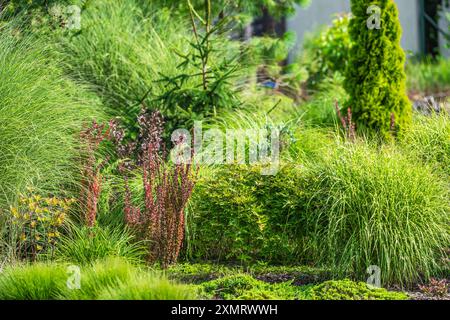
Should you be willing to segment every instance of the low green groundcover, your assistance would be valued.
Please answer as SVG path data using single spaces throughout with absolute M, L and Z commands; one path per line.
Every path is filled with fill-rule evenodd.
M 405 300 L 409 297 L 404 293 L 387 291 L 386 289 L 370 287 L 366 283 L 360 282 L 354 282 L 350 280 L 338 280 L 328 281 L 318 285 L 293 286 L 290 282 L 271 284 L 258 280 L 246 274 L 238 274 L 207 282 L 201 285 L 205 295 L 209 298 L 231 300 L 239 300 L 243 299 L 258 300 L 266 300 L 270 299 L 281 300 Z
M 375 288 L 370 286 L 363 282 L 354 282 L 350 280 L 341 280 L 337 281 L 328 281 L 314 287 L 310 292 L 312 300 L 405 300 L 409 298 L 405 293 L 399 292 L 392 292 L 382 288 Z

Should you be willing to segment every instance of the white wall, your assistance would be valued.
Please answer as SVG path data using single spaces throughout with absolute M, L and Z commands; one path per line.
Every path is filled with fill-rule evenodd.
M 306 8 L 302 8 L 298 7 L 296 15 L 288 20 L 288 30 L 297 32 L 297 45 L 301 46 L 305 33 L 313 31 L 322 25 L 329 24 L 332 20 L 335 14 L 346 12 L 350 12 L 350 0 L 312 0 L 310 6 Z M 409 50 L 415 53 L 420 52 L 419 23 L 419 2 L 416 0 L 395 0 L 398 6 L 403 30 L 402 45 L 405 50 Z

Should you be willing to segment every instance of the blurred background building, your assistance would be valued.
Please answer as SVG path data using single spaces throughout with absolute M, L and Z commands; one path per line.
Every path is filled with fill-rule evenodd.
M 446 37 L 450 37 L 449 32 L 448 19 L 444 16 L 450 13 L 450 8 L 448 4 L 448 0 L 395 0 L 399 9 L 403 32 L 402 45 L 404 49 L 413 54 L 423 54 L 434 55 L 441 54 L 448 57 L 450 56 L 450 50 L 446 47 L 447 42 Z M 329 24 L 336 15 L 350 12 L 350 0 L 313 0 L 309 6 L 305 8 L 297 8 L 296 15 L 280 23 L 283 25 L 276 27 L 281 30 L 292 31 L 296 33 L 298 39 L 297 43 L 301 44 L 306 34 L 315 30 L 322 25 Z

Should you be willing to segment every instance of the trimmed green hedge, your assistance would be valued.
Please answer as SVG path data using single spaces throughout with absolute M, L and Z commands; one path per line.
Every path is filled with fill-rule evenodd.
M 295 236 L 305 224 L 305 218 L 302 214 L 305 210 L 307 198 L 300 166 L 285 165 L 276 176 L 261 176 L 261 167 L 231 166 L 221 167 L 210 176 L 202 179 L 198 182 L 194 194 L 194 198 L 188 214 L 188 252 L 193 258 L 227 260 L 236 260 L 247 262 L 257 259 L 261 259 L 277 262 L 299 262 L 303 255 L 302 239 Z

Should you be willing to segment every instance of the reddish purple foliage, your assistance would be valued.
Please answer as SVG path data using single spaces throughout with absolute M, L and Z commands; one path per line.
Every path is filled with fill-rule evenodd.
M 120 168 L 124 174 L 125 190 L 125 221 L 142 239 L 149 240 L 150 245 L 149 252 L 149 263 L 159 262 L 164 268 L 176 262 L 178 258 L 183 242 L 185 226 L 184 214 L 187 203 L 192 193 L 196 174 L 190 164 L 169 164 L 164 161 L 162 136 L 164 126 L 164 122 L 161 114 L 156 111 L 149 114 L 142 112 L 138 119 L 140 127 L 139 142 L 126 145 L 123 144 L 123 134 L 117 126 L 113 124 L 113 141 L 117 144 L 119 156 L 127 161 L 132 158 L 131 154 L 135 155 L 137 159 L 134 164 L 127 163 Z M 132 204 L 130 187 L 126 173 L 127 169 L 140 167 L 143 173 L 144 201 L 146 207 L 142 210 Z
M 339 104 L 336 100 L 335 104 L 335 108 L 337 113 L 337 115 L 340 120 L 345 133 L 346 139 L 347 137 L 350 141 L 354 141 L 356 138 L 356 127 L 355 123 L 352 122 L 352 113 L 351 108 L 348 108 L 347 112 L 347 116 L 345 117 L 341 114 L 341 110 L 340 109 Z
M 93 227 L 96 222 L 98 202 L 101 190 L 102 181 L 101 170 L 108 160 L 106 159 L 99 164 L 96 163 L 96 154 L 100 145 L 109 135 L 109 128 L 105 129 L 105 125 L 93 121 L 92 125 L 82 131 L 80 135 L 85 155 L 83 158 L 83 170 L 82 174 L 83 178 L 80 199 L 81 208 L 83 212 L 85 222 L 89 227 Z
M 430 296 L 443 297 L 447 295 L 449 291 L 449 285 L 447 280 L 445 279 L 440 280 L 434 279 L 430 279 L 430 283 L 427 285 L 420 285 L 419 287 L 421 291 L 425 294 Z

